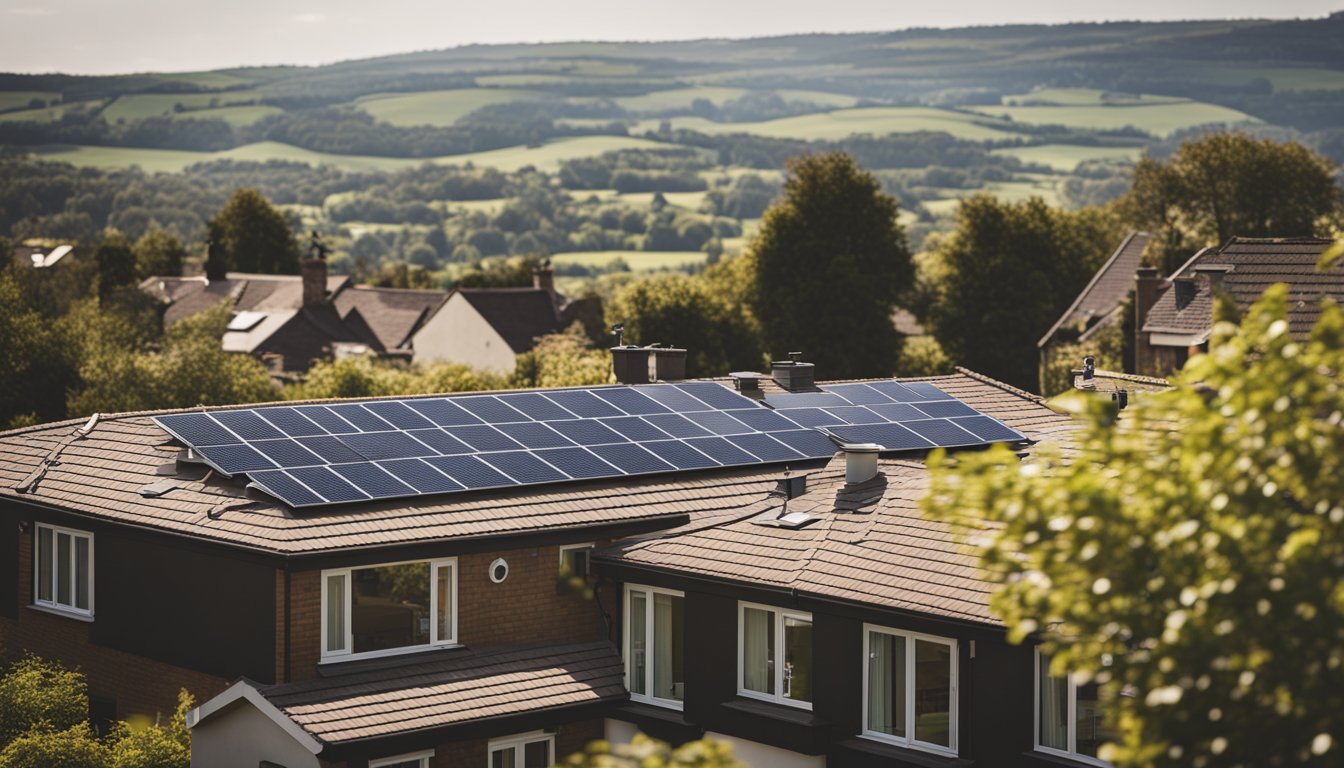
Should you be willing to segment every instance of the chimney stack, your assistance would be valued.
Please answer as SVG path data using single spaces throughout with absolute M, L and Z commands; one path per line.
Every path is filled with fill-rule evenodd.
M 1136 271 L 1134 302 L 1135 317 L 1134 362 L 1134 373 L 1152 375 L 1156 365 L 1152 348 L 1149 344 L 1147 335 L 1142 330 L 1149 312 L 1163 291 L 1163 282 L 1158 269 L 1151 267 L 1141 267 Z
M 660 381 L 680 381 L 686 379 L 686 369 L 687 349 L 664 347 L 650 348 L 654 365 L 653 378 Z
M 802 352 L 789 352 L 789 360 L 772 362 L 772 377 L 777 385 L 789 391 L 809 390 L 814 388 L 814 365 L 810 363 L 800 362 Z
M 549 259 L 544 259 L 532 270 L 533 282 L 533 287 L 536 289 L 545 290 L 554 297 L 556 293 L 554 285 L 554 270 Z
M 614 374 L 619 384 L 640 384 L 649 383 L 650 349 L 636 345 L 611 347 Z
M 1211 294 L 1216 294 L 1221 293 L 1224 289 L 1224 278 L 1227 272 L 1231 271 L 1230 265 L 1214 264 L 1201 264 L 1194 267 L 1193 271 L 1196 276 L 1203 276 L 1209 281 Z
M 878 472 L 878 457 L 881 449 L 879 445 L 871 443 L 845 444 L 841 446 L 846 458 L 846 485 L 853 485 L 865 482 L 877 476 Z
M 322 258 L 311 258 L 305 258 L 302 264 L 303 307 L 310 307 L 322 304 L 327 301 L 327 262 Z

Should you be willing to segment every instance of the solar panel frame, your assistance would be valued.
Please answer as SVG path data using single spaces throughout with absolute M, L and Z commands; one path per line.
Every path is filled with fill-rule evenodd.
M 534 421 L 530 417 L 494 396 L 466 396 L 453 399 L 456 403 L 469 412 L 481 419 L 486 424 L 497 424 Z
M 357 487 L 348 480 L 338 475 L 328 466 L 311 466 L 309 467 L 295 467 L 287 470 L 290 476 L 302 483 L 329 502 L 335 503 L 370 500 L 372 495 Z
M 297 408 L 289 407 L 268 407 L 256 409 L 255 412 L 289 437 L 303 437 L 327 435 L 328 431 L 310 419 Z
M 282 470 L 254 472 L 248 474 L 249 486 L 254 486 L 274 497 L 281 499 L 293 507 L 305 507 L 328 503 L 324 498 Z
M 249 445 L 243 444 L 227 444 L 200 449 L 202 455 L 216 469 L 228 475 L 278 468 L 273 461 Z
M 516 410 L 537 421 L 549 421 L 575 418 L 577 416 L 540 393 L 517 393 L 513 394 L 498 395 L 498 399 Z
M 221 411 L 211 414 L 212 418 L 244 442 L 256 440 L 283 438 L 289 436 L 252 410 L 238 410 L 236 411 Z
M 407 400 L 407 405 L 429 419 L 439 427 L 477 425 L 484 423 L 481 419 L 446 398 L 430 398 L 428 399 Z
M 393 400 L 367 402 L 363 406 L 400 430 L 407 430 L 428 428 L 437 426 L 436 424 L 402 402 Z
M 570 476 L 536 456 L 533 452 L 524 450 L 483 454 L 479 457 L 487 463 L 516 480 L 520 484 L 536 484 L 561 481 L 571 479 Z
M 333 465 L 332 471 L 374 499 L 394 498 L 416 494 L 414 489 L 374 462 L 362 462 L 349 464 Z
M 236 435 L 206 413 L 183 413 L 152 417 L 156 423 L 175 437 L 189 445 L 200 448 L 213 445 L 238 444 L 244 442 Z
M 428 457 L 423 460 L 469 490 L 480 490 L 518 486 L 517 482 L 483 461 L 476 455 Z
M 545 397 L 581 418 L 596 418 L 600 417 L 626 415 L 625 413 L 608 402 L 597 397 L 587 390 L 561 390 L 544 394 Z
M 637 444 L 618 444 L 590 446 L 589 450 L 611 464 L 630 474 L 645 474 L 675 470 L 675 467 Z

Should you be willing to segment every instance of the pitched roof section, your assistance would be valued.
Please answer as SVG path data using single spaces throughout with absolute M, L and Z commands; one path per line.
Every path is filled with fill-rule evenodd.
M 1338 264 L 1327 272 L 1317 272 L 1316 266 L 1322 253 L 1333 244 L 1332 240 L 1320 238 L 1278 238 L 1268 239 L 1235 237 L 1219 250 L 1207 249 L 1182 266 L 1171 278 L 1193 278 L 1195 293 L 1187 304 L 1178 304 L 1176 289 L 1168 289 L 1160 296 L 1148 314 L 1142 330 L 1148 332 L 1179 334 L 1206 339 L 1212 327 L 1213 290 L 1208 273 L 1200 269 L 1215 269 L 1222 273 L 1223 287 L 1243 313 L 1274 283 L 1283 282 L 1289 285 L 1289 327 L 1294 335 L 1305 336 L 1320 317 L 1320 303 L 1325 297 L 1344 304 L 1344 264 Z
M 1147 232 L 1130 232 L 1109 259 L 1103 264 L 1072 304 L 1038 342 L 1038 347 L 1045 347 L 1061 328 L 1078 323 L 1091 323 L 1112 313 L 1123 301 L 1132 288 L 1136 271 L 1141 264 L 1141 257 L 1151 237 Z
M 442 659 L 390 665 L 376 664 L 361 670 L 300 683 L 254 687 L 267 703 L 324 746 L 354 742 L 459 725 L 482 719 L 506 717 L 586 705 L 623 702 L 628 696 L 623 684 L 624 668 L 616 649 L 608 642 L 579 645 L 484 652 L 456 651 Z
M 541 288 L 491 288 L 487 289 L 459 289 L 458 293 L 494 328 L 516 353 L 525 352 L 533 347 L 535 338 L 563 330 L 555 302 L 555 295 Z
M 411 336 L 434 310 L 446 301 L 447 293 L 437 290 L 389 289 L 354 285 L 338 293 L 332 301 L 342 316 L 347 318 L 355 311 L 372 332 L 382 350 L 391 351 L 403 348 Z
M 494 536 L 651 521 L 739 509 L 763 496 L 779 476 L 779 468 L 727 469 L 547 486 L 533 486 L 503 491 L 361 503 L 296 514 L 275 500 L 247 496 L 239 483 L 205 473 L 204 467 L 173 473 L 180 447 L 144 413 L 103 416 L 84 436 L 74 436 L 85 420 L 24 428 L 0 434 L 0 499 L 22 501 L 94 518 L 283 555 L 300 555 L 354 548 Z M 952 375 L 924 379 L 983 413 L 998 418 L 1034 439 L 1063 418 L 1039 405 L 1039 398 L 964 370 Z M 36 472 L 41 478 L 30 491 L 20 492 L 15 488 Z M 147 498 L 141 491 L 151 486 L 167 492 Z

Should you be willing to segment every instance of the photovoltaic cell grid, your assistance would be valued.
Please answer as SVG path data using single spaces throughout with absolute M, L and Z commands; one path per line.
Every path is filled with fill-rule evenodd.
M 1023 435 L 926 383 L 876 382 L 832 385 L 819 392 L 766 395 L 764 405 L 711 381 L 520 393 L 256 408 L 159 416 L 153 420 L 223 474 L 246 474 L 251 484 L 294 507 L 302 507 L 567 481 L 827 458 L 837 449 L 820 427 L 848 442 L 872 442 L 891 450 L 918 450 L 1026 440 Z

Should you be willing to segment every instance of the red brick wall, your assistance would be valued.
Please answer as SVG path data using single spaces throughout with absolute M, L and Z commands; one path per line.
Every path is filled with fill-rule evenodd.
M 176 706 L 178 691 L 186 687 L 200 704 L 225 689 L 230 682 L 221 678 L 159 662 L 145 657 L 92 644 L 89 638 L 91 623 L 54 614 L 32 608 L 33 546 L 30 527 L 19 538 L 19 615 L 17 620 L 0 617 L 0 649 L 6 658 L 16 659 L 30 652 L 79 670 L 85 674 L 90 696 L 116 698 L 118 717 L 123 719 L 133 714 L 171 715 Z M 95 621 L 97 607 L 95 583 Z
M 321 584 L 319 570 L 290 573 L 290 625 L 291 629 L 290 646 L 289 680 L 294 682 L 315 678 L 321 651 Z

